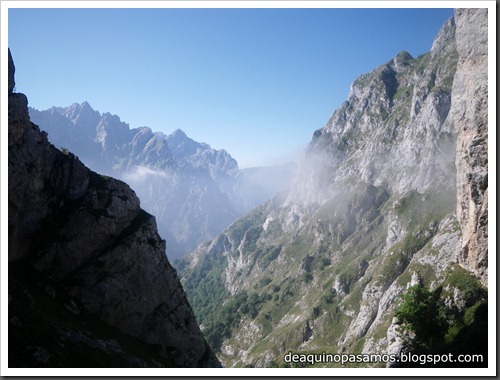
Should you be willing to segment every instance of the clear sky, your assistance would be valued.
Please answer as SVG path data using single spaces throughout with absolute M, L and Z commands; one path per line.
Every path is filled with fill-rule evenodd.
M 415 57 L 430 50 L 433 40 L 443 23 L 454 14 L 451 9 L 10 9 L 8 15 L 8 41 L 16 67 L 16 88 L 27 95 L 31 106 L 40 109 L 86 101 L 96 110 L 116 114 L 132 128 L 144 126 L 167 134 L 180 127 L 193 139 L 210 144 L 214 148 L 225 148 L 244 167 L 270 164 L 308 144 L 315 130 L 323 127 L 332 113 L 347 97 L 350 85 L 356 77 L 388 61 L 401 51 L 406 50 Z

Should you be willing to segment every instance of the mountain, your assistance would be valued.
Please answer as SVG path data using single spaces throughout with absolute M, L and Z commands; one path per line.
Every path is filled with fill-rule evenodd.
M 291 363 L 285 360 L 287 354 L 385 354 L 389 366 L 401 366 L 402 353 L 453 353 L 482 354 L 484 361 L 466 366 L 487 365 L 487 228 L 487 9 L 459 9 L 443 26 L 433 44 L 431 51 L 416 58 L 403 51 L 391 60 L 354 80 L 347 100 L 333 114 L 324 127 L 314 132 L 290 191 L 280 194 L 238 220 L 212 241 L 199 246 L 195 251 L 177 262 L 183 284 L 206 337 L 225 366 L 340 366 L 340 363 Z M 386 366 L 380 359 L 370 364 L 366 361 L 348 364 L 352 366 Z
M 221 365 L 204 338 L 177 275 L 165 255 L 165 242 L 158 234 L 155 218 L 140 208 L 136 194 L 124 182 L 92 172 L 67 150 L 60 151 L 48 142 L 46 134 L 30 121 L 26 95 L 13 92 L 15 68 L 9 50 L 8 147 L 9 344 L 9 367 L 212 367 Z M 78 113 L 77 123 L 97 115 L 84 105 L 85 113 Z M 166 151 L 158 149 L 158 155 L 168 159 Z
M 213 238 L 231 223 L 246 212 L 269 199 L 277 192 L 288 188 L 296 167 L 292 165 L 285 165 L 274 169 L 274 174 L 280 172 L 279 176 L 270 177 L 271 168 L 254 168 L 250 172 L 239 170 L 237 162 L 224 150 L 213 149 L 207 144 L 194 141 L 179 129 L 168 135 L 143 127 L 132 129 L 116 115 L 96 111 L 86 102 L 63 108 L 57 106 L 41 112 L 30 107 L 30 116 L 48 135 L 49 140 L 56 146 L 74 152 L 84 163 L 97 172 L 115 177 L 125 181 L 136 191 L 145 209 L 156 217 L 160 235 L 166 239 L 169 257 L 174 258 L 190 252 L 199 244 Z

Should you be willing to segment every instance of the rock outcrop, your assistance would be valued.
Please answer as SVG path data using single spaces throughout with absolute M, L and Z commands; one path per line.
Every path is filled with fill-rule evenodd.
M 457 49 L 459 58 L 457 68 L 457 72 L 454 78 L 451 116 L 457 133 L 457 152 L 456 156 L 457 178 L 457 216 L 462 229 L 462 243 L 459 250 L 459 260 L 462 265 L 476 274 L 486 285 L 488 277 L 488 80 L 488 24 L 487 20 L 488 14 L 486 9 L 458 9 L 455 14 L 457 29 Z
M 141 209 L 139 199 L 126 183 L 90 171 L 71 153 L 64 149 L 60 151 L 48 142 L 47 136 L 29 119 L 26 96 L 13 92 L 14 66 L 9 53 L 9 104 L 8 145 L 9 263 L 19 271 L 8 273 L 12 276 L 35 269 L 43 279 L 67 294 L 73 300 L 67 305 L 75 305 L 75 301 L 105 323 L 148 344 L 160 347 L 164 357 L 177 366 L 218 366 L 219 362 L 204 339 L 175 271 L 165 256 L 165 241 L 161 239 L 157 231 L 155 218 Z M 64 363 L 51 363 L 50 358 L 57 347 L 42 347 L 38 352 L 46 353 L 43 365 L 64 365 Z M 14 314 L 10 316 L 17 326 L 27 325 L 29 317 L 20 318 Z M 61 339 L 80 335 L 60 330 Z M 21 293 L 14 285 L 9 285 L 9 296 Z M 47 326 L 40 325 L 40 335 L 44 330 Z M 13 306 L 19 299 L 12 299 Z M 20 310 L 18 305 L 11 310 Z

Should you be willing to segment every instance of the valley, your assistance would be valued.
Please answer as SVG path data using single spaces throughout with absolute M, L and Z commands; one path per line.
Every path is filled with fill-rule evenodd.
M 347 101 L 335 111 L 325 126 L 314 133 L 291 190 L 278 195 L 235 222 L 214 240 L 177 261 L 183 284 L 208 340 L 225 366 L 249 367 L 291 366 L 282 359 L 288 353 L 401 354 L 407 352 L 438 352 L 452 346 L 486 354 L 486 346 L 466 346 L 471 331 L 487 340 L 487 333 L 484 329 L 487 304 L 486 275 L 475 276 L 486 271 L 487 247 L 482 245 L 481 259 L 465 265 L 460 252 L 464 244 L 457 186 L 468 175 L 456 165 L 462 160 L 457 140 L 462 140 L 457 107 L 485 107 L 481 97 L 463 99 L 462 86 L 483 89 L 486 80 L 461 82 L 464 69 L 470 76 L 479 75 L 485 61 L 469 58 L 471 46 L 486 47 L 471 40 L 472 28 L 482 28 L 486 13 L 458 9 L 454 18 L 447 21 L 436 38 L 431 51 L 415 59 L 405 52 L 354 81 Z M 416 290 L 426 295 L 422 305 L 433 310 L 427 317 L 428 328 L 437 325 L 435 333 L 419 340 L 423 331 L 414 325 L 416 315 L 424 312 L 418 308 L 406 315 L 406 305 L 413 305 Z M 369 366 L 395 366 L 399 363 L 362 363 Z M 477 137 L 485 147 L 487 137 L 484 130 Z M 474 122 L 488 113 L 477 111 Z M 487 166 L 471 169 L 486 174 Z M 479 201 L 478 210 L 487 207 Z

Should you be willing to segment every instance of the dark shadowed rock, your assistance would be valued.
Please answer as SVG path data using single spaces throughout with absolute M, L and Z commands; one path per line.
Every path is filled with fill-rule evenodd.
M 14 67 L 9 55 L 9 142 L 8 185 L 9 195 L 9 261 L 12 265 L 36 269 L 46 279 L 75 299 L 86 309 L 108 324 L 147 343 L 162 347 L 165 356 L 178 366 L 189 367 L 206 367 L 219 366 L 218 361 L 205 341 L 175 271 L 165 256 L 165 242 L 158 235 L 155 218 L 142 210 L 136 194 L 123 182 L 97 174 L 86 168 L 76 156 L 64 149 L 59 150 L 49 143 L 45 134 L 29 120 L 26 97 L 22 94 L 10 93 Z M 44 365 L 50 365 L 50 355 L 44 355 L 50 348 L 44 347 L 37 351 Z M 17 289 L 9 286 L 9 294 L 15 294 Z M 40 325 L 40 334 L 48 326 Z
M 8 53 L 8 92 L 9 96 L 12 93 L 15 86 L 15 77 L 14 79 L 15 73 L 15 69 L 10 50 L 9 48 Z

